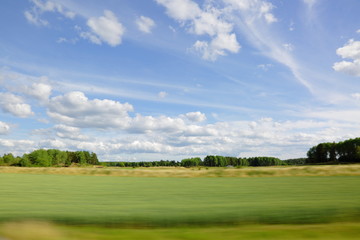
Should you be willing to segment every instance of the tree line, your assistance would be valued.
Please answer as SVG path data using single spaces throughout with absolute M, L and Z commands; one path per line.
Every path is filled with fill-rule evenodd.
M 250 166 L 268 166 L 291 165 L 320 164 L 355 163 L 360 163 L 360 138 L 354 139 L 350 139 L 336 143 L 334 142 L 321 143 L 310 148 L 307 153 L 307 158 L 302 158 L 283 160 L 273 157 L 258 157 L 242 158 L 214 155 L 208 155 L 203 160 L 198 157 L 184 159 L 180 161 L 170 160 L 131 162 L 99 162 L 96 153 L 91 153 L 87 151 L 78 151 L 74 152 L 68 151 L 62 151 L 55 149 L 42 149 L 36 150 L 28 154 L 25 154 L 21 157 L 15 157 L 11 152 L 0 156 L 0 166 L 47 167 L 55 166 L 64 167 L 75 165 L 98 165 L 116 167 L 202 167 L 222 167 L 231 166 L 235 167 Z
M 50 149 L 46 150 L 44 149 L 40 149 L 32 152 L 28 154 L 25 154 L 21 157 L 17 156 L 16 158 L 12 153 L 5 154 L 1 157 L 0 155 L 0 166 L 9 166 L 32 167 L 68 167 L 74 165 L 81 165 L 79 166 L 88 165 L 98 165 L 100 164 L 96 153 L 91 153 L 87 151 L 78 151 L 74 152 L 68 151 L 62 151 L 55 149 Z
M 336 143 L 334 142 L 321 143 L 309 149 L 307 153 L 307 162 L 305 163 L 312 164 L 319 164 L 330 163 L 334 164 L 339 163 L 360 163 L 360 138 L 356 138 L 354 139 L 350 139 Z
M 184 159 L 180 161 L 168 160 L 155 161 L 137 162 L 103 162 L 102 165 L 114 167 L 165 167 L 169 166 L 176 167 L 222 167 L 231 166 L 235 167 L 250 166 L 267 166 L 290 165 L 296 165 L 296 162 L 293 163 L 292 161 L 286 162 L 274 157 L 261 157 L 241 158 L 224 156 L 212 155 L 207 155 L 203 160 L 199 157 L 189 158 Z

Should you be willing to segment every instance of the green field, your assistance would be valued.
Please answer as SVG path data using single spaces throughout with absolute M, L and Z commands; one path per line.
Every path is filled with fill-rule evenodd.
M 56 225 L 48 223 L 38 222 L 18 222 L 12 223 L 0 224 L 0 235 L 12 240 L 89 240 L 166 240 L 217 240 L 221 239 L 232 240 L 237 240 L 241 239 L 248 240 L 297 240 L 304 239 L 327 240 L 358 240 L 360 233 L 360 223 L 315 224 L 309 225 L 248 225 L 234 226 L 188 227 L 166 228 L 112 228 L 97 226 L 82 226 Z
M 329 239 L 318 233 L 338 228 L 342 238 L 330 238 L 332 239 L 352 239 L 350 235 L 344 238 L 347 233 L 360 232 L 360 176 L 248 177 L 199 177 L 195 178 L 163 177 L 134 177 L 31 174 L 1 173 L 0 204 L 0 239 L 2 234 L 6 236 L 6 229 L 11 228 L 10 222 L 25 221 L 30 224 L 34 221 L 51 222 L 56 225 L 50 227 L 71 236 L 79 234 L 78 238 L 62 238 L 66 239 L 120 239 L 111 237 L 111 234 L 127 235 L 129 239 L 142 239 L 138 234 L 155 234 L 153 238 L 165 234 L 161 239 L 213 239 L 209 237 L 187 238 L 185 232 L 193 232 L 193 236 L 216 236 L 222 232 L 227 239 L 236 239 L 235 237 L 253 232 L 267 232 L 276 239 L 277 234 L 283 233 L 283 239 L 300 239 L 304 231 L 300 229 L 307 224 L 311 226 L 322 226 L 318 232 L 316 227 L 306 227 L 313 230 L 314 239 Z M 261 235 L 253 236 L 248 239 L 262 239 Z M 99 236 L 110 236 L 107 238 L 96 238 L 96 230 Z M 290 236 L 299 236 L 299 238 L 290 238 Z
M 360 220 L 360 177 L 355 176 L 307 177 L 270 177 L 248 178 L 172 178 L 89 176 L 40 175 L 27 174 L 1 174 L 0 220 L 5 221 L 21 219 L 32 219 L 49 220 L 61 223 L 78 224 L 127 225 L 152 226 L 199 225 L 251 223 L 318 223 Z

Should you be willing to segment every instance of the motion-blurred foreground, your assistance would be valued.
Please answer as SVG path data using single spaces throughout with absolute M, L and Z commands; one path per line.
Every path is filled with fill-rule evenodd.
M 353 239 L 360 234 L 360 176 L 305 176 L 283 177 L 227 177 L 227 170 L 217 169 L 219 177 L 134 177 L 15 173 L 0 173 L 1 186 L 0 193 L 0 236 L 6 239 L 32 239 L 122 239 L 145 239 L 142 236 L 150 236 L 146 239 L 188 239 L 217 239 L 237 239 L 241 236 L 246 239 L 307 239 L 311 237 L 315 239 Z M 191 172 L 206 171 L 197 169 L 187 169 Z M 243 169 L 234 169 L 230 171 L 250 171 Z M 26 238 L 19 233 L 26 234 Z M 255 173 L 260 169 L 254 169 Z

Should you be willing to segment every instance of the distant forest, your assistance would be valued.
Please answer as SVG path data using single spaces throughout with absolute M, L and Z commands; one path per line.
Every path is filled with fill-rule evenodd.
M 13 153 L 4 154 L 0 159 L 0 166 L 9 166 L 32 167 L 68 167 L 74 165 L 98 165 L 99 161 L 95 153 L 90 153 L 86 151 L 78 151 L 74 152 L 66 151 L 62 151 L 54 149 L 50 149 L 46 150 L 44 149 L 40 149 L 32 152 L 28 154 L 25 154 L 21 157 L 14 157 Z
M 348 163 L 360 163 L 360 138 L 356 138 L 354 139 L 349 139 L 341 142 L 335 143 L 336 142 L 321 143 L 309 149 L 307 153 L 307 159 L 306 164 L 324 164 L 329 163 L 327 164 Z
M 170 160 L 131 162 L 99 162 L 96 153 L 91 153 L 87 151 L 78 151 L 74 152 L 68 151 L 62 151 L 54 149 L 42 149 L 36 150 L 28 154 L 25 154 L 21 157 L 15 157 L 12 153 L 4 154 L 0 159 L 0 166 L 40 167 L 63 167 L 76 166 L 97 165 L 113 167 L 165 167 L 169 166 L 176 167 L 218 167 L 269 166 L 292 165 L 334 164 L 347 163 L 360 163 L 360 138 L 355 138 L 336 143 L 321 143 L 309 149 L 307 153 L 307 158 L 302 158 L 283 160 L 273 157 L 259 157 L 241 158 L 225 156 L 211 155 L 206 156 L 203 160 L 197 157 L 184 159 L 180 161 Z

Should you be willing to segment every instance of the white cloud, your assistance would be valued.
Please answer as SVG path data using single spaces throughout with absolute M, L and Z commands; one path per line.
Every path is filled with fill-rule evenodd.
M 242 1 L 234 0 L 223 0 L 224 2 L 228 4 L 234 9 L 236 9 L 244 13 L 246 13 L 247 17 L 246 18 L 246 23 L 250 24 L 259 19 L 265 20 L 266 23 L 270 24 L 278 21 L 271 11 L 274 7 L 275 6 L 271 3 L 265 0 L 240 0 Z
M 3 152 L 10 152 L 14 154 L 16 156 L 22 155 L 23 153 L 32 151 L 33 150 L 36 148 L 36 144 L 34 141 L 28 140 L 23 140 L 5 139 L 1 139 L 0 137 L 0 151 Z
M 184 115 L 189 121 L 194 122 L 202 122 L 206 120 L 207 119 L 205 114 L 198 111 L 199 112 L 191 112 L 187 113 Z
M 100 45 L 102 44 L 102 42 L 99 37 L 98 38 L 95 34 L 88 32 L 80 32 L 80 37 L 82 37 L 82 38 L 90 40 L 91 42 L 95 44 Z
M 75 127 L 88 128 L 125 128 L 129 123 L 130 119 L 128 115 L 128 111 L 133 111 L 132 105 L 125 103 L 123 104 L 116 101 L 106 99 L 102 100 L 98 99 L 89 100 L 83 92 L 71 92 L 64 95 L 57 96 L 50 99 L 48 106 L 48 115 L 53 119 L 62 124 Z
M 161 132 L 165 132 L 169 133 L 178 132 L 182 131 L 185 127 L 185 123 L 182 119 L 178 118 L 173 118 L 165 116 L 154 117 L 152 116 L 143 116 L 139 114 L 137 114 L 131 121 L 128 127 L 127 126 L 127 130 L 131 132 L 142 133 Z
M 152 29 L 155 25 L 155 23 L 151 18 L 143 16 L 140 16 L 136 21 L 137 27 L 138 25 L 139 30 L 145 33 L 151 33 Z
M 360 41 L 355 41 L 354 39 L 350 39 L 343 47 L 337 49 L 336 53 L 340 56 L 345 59 L 350 59 L 353 61 L 343 61 L 334 63 L 333 68 L 336 71 L 343 72 L 350 75 L 355 76 L 360 76 Z
M 88 38 L 92 42 L 98 44 L 105 42 L 111 46 L 116 46 L 122 43 L 122 37 L 125 31 L 125 27 L 120 23 L 114 13 L 109 10 L 104 10 L 104 16 L 98 17 L 92 17 L 88 19 L 87 24 L 90 28 L 92 32 L 91 33 L 85 32 L 81 33 L 81 37 Z
M 193 44 L 193 49 L 194 49 L 202 54 L 202 58 L 206 60 L 214 61 L 220 56 L 225 56 L 226 54 L 226 50 L 233 53 L 237 53 L 239 51 L 240 47 L 239 43 L 237 42 L 236 35 L 234 34 L 220 34 L 216 36 L 218 37 L 213 38 L 210 43 L 209 43 L 205 41 L 196 41 L 194 45 Z
M 172 149 L 173 148 L 164 144 L 152 141 L 142 141 L 136 140 L 132 142 L 131 143 L 125 144 L 119 149 L 122 151 L 132 152 L 136 152 L 154 153 L 167 153 L 171 151 Z
M 214 7 L 210 2 L 201 9 L 198 4 L 190 0 L 157 0 L 157 2 L 165 7 L 168 15 L 174 19 L 180 22 L 181 26 L 186 27 L 189 33 L 197 35 L 207 35 L 210 37 L 210 41 L 198 40 L 193 44 L 192 49 L 200 53 L 205 60 L 215 61 L 219 56 L 223 56 L 227 54 L 227 52 L 236 53 L 240 50 L 240 45 L 236 39 L 236 35 L 232 33 L 233 29 L 233 25 L 227 21 L 225 19 L 224 15 L 226 15 L 225 10 Z
M 33 97 L 39 100 L 44 103 L 47 102 L 51 94 L 52 88 L 50 85 L 43 83 L 34 83 L 30 86 L 27 86 L 25 89 L 25 93 L 28 95 Z
M 53 126 L 55 131 L 56 131 L 56 135 L 61 138 L 76 140 L 80 140 L 82 141 L 90 139 L 86 136 L 81 134 L 80 132 L 80 128 L 67 126 L 62 124 L 61 124 Z
M 33 3 L 33 7 L 31 9 L 24 12 L 24 15 L 28 22 L 38 26 L 45 26 L 49 25 L 49 22 L 41 18 L 41 15 L 46 12 L 51 12 L 58 13 L 66 17 L 67 18 L 73 19 L 76 15 L 77 14 L 65 8 L 64 6 L 57 2 L 52 1 L 32 0 L 30 1 Z
M 41 19 L 38 14 L 30 11 L 25 11 L 24 14 L 25 17 L 29 23 L 39 26 L 47 26 L 49 24 L 48 21 Z
M 9 113 L 15 116 L 23 118 L 29 117 L 33 115 L 34 115 L 29 104 L 24 103 L 22 98 L 19 96 L 15 95 L 11 93 L 0 93 L 0 107 L 4 112 Z
M 275 7 L 273 4 L 265 0 L 222 0 L 226 5 L 227 3 L 228 15 L 236 25 L 240 29 L 251 44 L 260 51 L 260 53 L 288 67 L 296 79 L 308 89 L 312 92 L 315 91 L 313 87 L 302 75 L 301 67 L 288 49 L 284 48 L 283 44 L 273 30 L 271 26 L 275 22 L 277 18 L 272 12 Z
M 10 127 L 7 123 L 0 121 L 0 135 L 8 134 L 10 130 Z
M 198 4 L 190 0 L 156 0 L 157 3 L 162 5 L 166 7 L 166 13 L 171 17 L 175 19 L 180 21 L 184 21 L 193 19 L 198 16 L 201 12 L 201 10 L 198 5 Z

